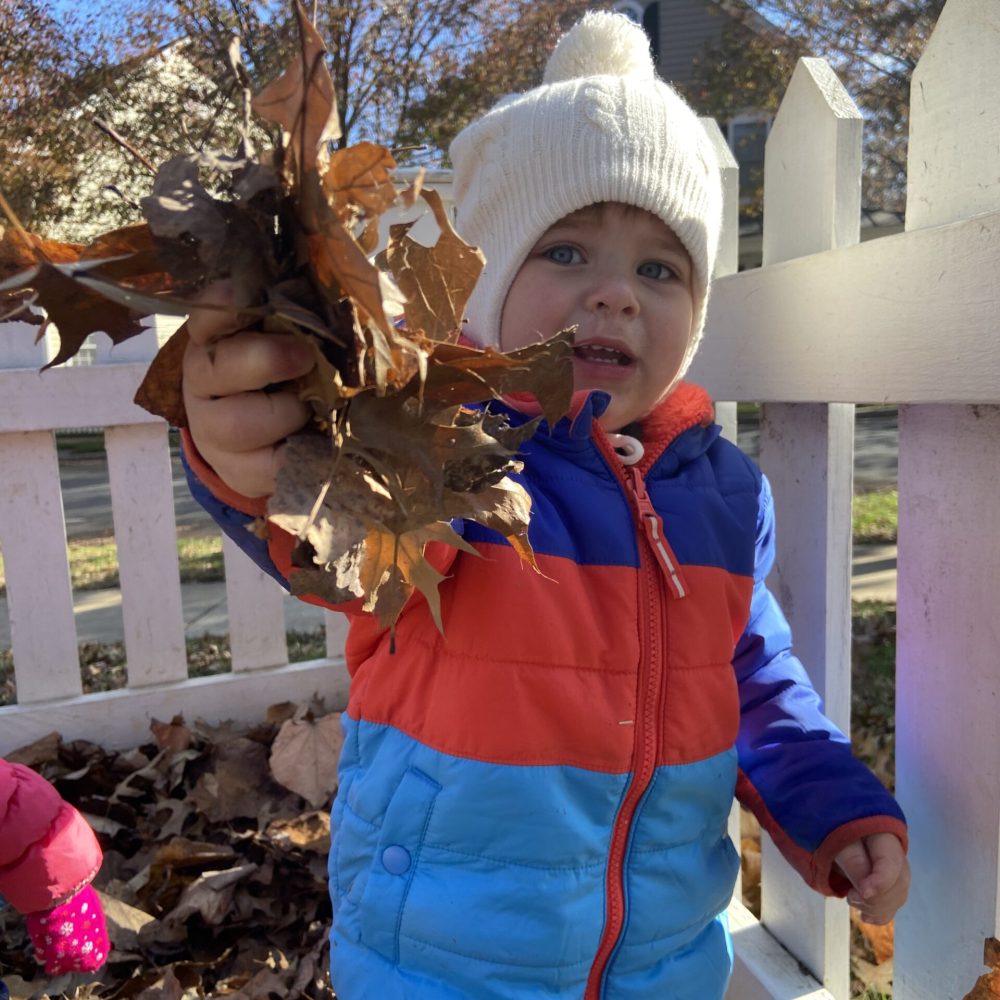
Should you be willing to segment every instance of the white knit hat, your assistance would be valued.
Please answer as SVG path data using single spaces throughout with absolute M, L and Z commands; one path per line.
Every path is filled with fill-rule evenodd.
M 483 249 L 488 262 L 467 306 L 468 336 L 485 347 L 498 345 L 502 311 L 509 287 L 532 246 L 549 227 L 572 212 L 598 202 L 618 202 L 645 209 L 662 219 L 682 242 L 692 259 L 695 308 L 693 335 L 681 370 L 686 369 L 700 340 L 721 222 L 721 188 L 718 161 L 707 134 L 693 111 L 673 89 L 656 77 L 646 36 L 640 28 L 621 14 L 589 12 L 561 39 L 548 62 L 541 87 L 509 97 L 463 130 L 451 144 L 458 232 Z

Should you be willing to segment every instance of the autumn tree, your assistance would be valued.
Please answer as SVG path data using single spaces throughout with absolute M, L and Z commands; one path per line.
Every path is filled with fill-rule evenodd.
M 809 54 L 827 59 L 865 116 L 863 205 L 902 212 L 905 202 L 905 174 L 910 78 L 944 4 L 944 0 L 733 0 L 720 15 L 728 18 L 719 43 L 708 47 L 698 59 L 697 81 L 688 94 L 701 111 L 724 120 L 746 108 L 775 111 L 799 56 Z
M 158 6 L 125 0 L 94 15 L 91 35 L 70 34 L 64 10 L 37 0 L 0 0 L 19 29 L 17 58 L 3 58 L 3 84 L 16 73 L 31 77 L 5 104 L 0 124 L 0 147 L 8 152 L 0 186 L 31 227 L 50 230 L 60 219 L 80 220 L 84 201 L 98 230 L 135 216 L 134 202 L 149 189 L 150 164 L 193 148 L 226 148 L 236 141 L 238 117 L 232 100 L 238 89 L 227 53 L 234 35 L 240 38 L 244 64 L 254 88 L 275 77 L 297 43 L 292 4 L 273 0 L 179 0 Z M 353 0 L 309 6 L 319 31 L 327 43 L 340 116 L 341 147 L 367 138 L 391 147 L 426 146 L 412 155 L 424 162 L 439 162 L 453 133 L 502 94 L 534 84 L 567 16 L 589 6 L 584 0 Z M 80 43 L 80 35 L 102 39 L 90 54 Z M 51 54 L 31 67 L 32 52 Z

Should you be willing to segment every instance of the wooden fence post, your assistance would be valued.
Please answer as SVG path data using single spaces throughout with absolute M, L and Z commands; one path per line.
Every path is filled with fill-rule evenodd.
M 761 412 L 760 463 L 773 484 L 777 522 L 778 557 L 769 582 L 791 622 L 796 649 L 824 701 L 828 716 L 846 732 L 850 723 L 850 615 L 851 499 L 853 480 L 853 404 L 765 404 Z M 800 59 L 768 138 L 765 159 L 763 262 L 765 266 L 817 252 L 853 245 L 859 241 L 862 121 L 860 113 L 825 60 Z M 842 901 L 823 898 L 809 891 L 767 838 L 762 846 L 762 921 L 838 1000 L 847 1000 L 850 994 L 848 909 Z
M 899 427 L 899 571 L 897 673 L 897 790 L 910 824 L 913 879 L 910 900 L 896 921 L 895 1000 L 939 1000 L 965 997 L 981 973 L 984 939 L 997 934 L 1000 860 L 1000 692 L 998 660 L 1000 645 L 1000 490 L 1000 405 L 912 405 L 901 408 Z M 906 229 L 913 232 L 1000 209 L 1000 5 L 982 0 L 949 0 L 912 78 Z M 982 342 L 997 339 L 996 312 L 977 333 Z M 944 326 L 925 333 L 947 343 L 952 331 Z M 941 279 L 955 261 L 940 258 Z M 994 400 L 1000 372 L 993 369 Z
M 18 703 L 22 704 L 81 694 L 82 688 L 73 614 L 73 601 L 65 539 L 65 527 L 56 447 L 53 432 L 29 427 L 17 434 L 0 434 L 0 550 L 4 558 L 8 593 L 7 600 Z M 55 345 L 50 335 L 36 341 L 38 327 L 18 322 L 0 323 L 0 369 L 25 369 L 24 378 L 42 379 L 37 370 L 54 356 Z
M 739 171 L 738 164 L 716 121 L 710 118 L 702 118 L 701 121 L 715 149 L 719 161 L 723 195 L 723 222 L 713 279 L 738 272 L 739 211 Z M 715 418 L 723 430 L 723 436 L 735 443 L 737 439 L 737 405 L 735 401 L 725 401 L 715 400 Z M 711 392 L 711 384 L 705 386 Z M 738 837 L 734 842 L 739 845 Z
M 723 213 L 722 226 L 713 279 L 738 272 L 739 207 L 739 170 L 737 162 L 715 119 L 702 117 L 701 121 L 715 149 L 719 162 L 723 196 Z M 722 435 L 735 444 L 738 434 L 737 401 L 715 401 L 715 420 L 722 428 Z M 730 837 L 738 852 L 741 844 L 741 807 L 735 800 L 729 816 L 728 831 Z M 741 903 L 743 890 L 741 870 L 737 876 L 733 890 L 733 899 Z M 709 383 L 706 387 L 711 393 L 712 388 Z

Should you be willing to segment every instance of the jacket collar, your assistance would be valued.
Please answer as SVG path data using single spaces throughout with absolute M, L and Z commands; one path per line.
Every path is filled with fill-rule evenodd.
M 688 431 L 698 427 L 706 431 L 714 424 L 714 405 L 708 393 L 695 383 L 681 382 L 639 423 L 640 437 L 645 448 L 645 455 L 639 466 L 641 471 L 647 472 L 670 445 Z M 596 422 L 606 409 L 610 400 L 609 394 L 597 390 L 574 393 L 569 413 L 550 430 L 544 420 L 542 438 L 548 438 L 554 443 L 563 442 L 581 445 L 593 438 L 600 439 L 605 435 Z M 510 411 L 515 423 L 541 415 L 541 409 L 533 396 L 523 394 L 505 396 L 503 402 Z M 690 461 L 710 445 L 719 432 L 713 432 L 696 435 L 684 449 L 684 455 L 677 457 L 682 461 Z

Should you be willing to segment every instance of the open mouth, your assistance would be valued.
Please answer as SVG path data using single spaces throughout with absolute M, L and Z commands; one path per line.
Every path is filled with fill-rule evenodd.
M 574 356 L 579 360 L 612 366 L 629 366 L 633 361 L 631 356 L 615 348 L 591 343 L 574 347 Z

